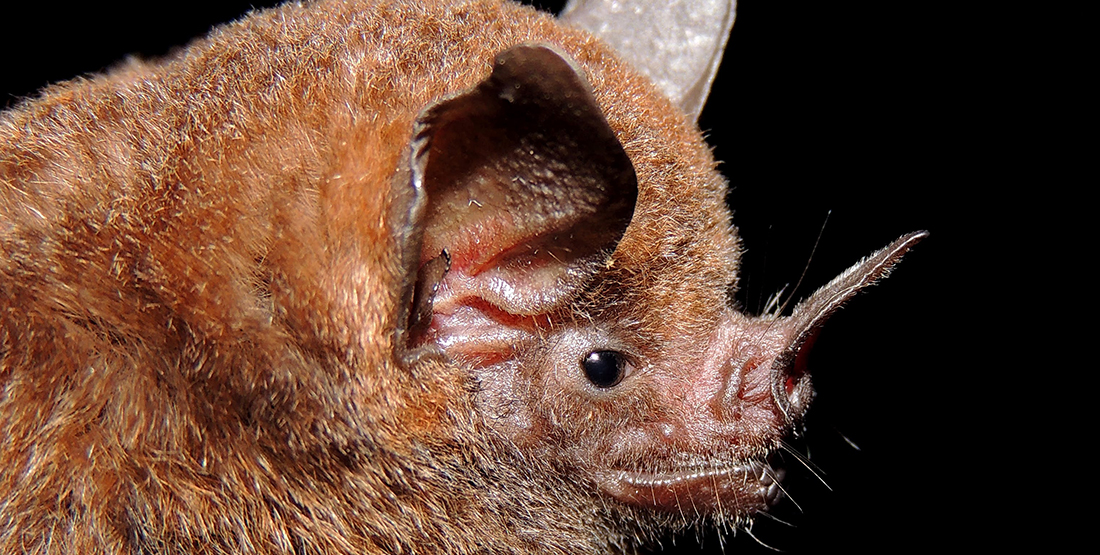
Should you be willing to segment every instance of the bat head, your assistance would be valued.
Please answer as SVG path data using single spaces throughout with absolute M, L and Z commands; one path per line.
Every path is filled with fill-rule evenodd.
M 737 284 L 740 248 L 725 202 L 726 186 L 692 121 L 696 90 L 709 88 L 709 75 L 696 76 L 665 94 L 676 98 L 679 112 L 665 99 L 638 99 L 638 104 L 602 102 L 581 65 L 553 45 L 521 43 L 498 54 L 490 76 L 468 92 L 437 103 L 421 114 L 409 153 L 410 210 L 401 217 L 410 222 L 406 325 L 399 330 L 400 342 L 416 352 L 439 351 L 475 376 L 478 405 L 490 426 L 526 454 L 580 476 L 600 492 L 626 505 L 686 516 L 741 521 L 777 502 L 781 474 L 768 459 L 804 414 L 814 394 L 806 364 L 808 351 L 823 322 L 853 295 L 883 277 L 925 233 L 908 234 L 859 263 L 797 305 L 789 315 L 748 316 L 736 310 L 730 297 Z M 656 111 L 639 108 L 648 102 L 665 108 Z M 691 138 L 672 138 L 686 128 Z

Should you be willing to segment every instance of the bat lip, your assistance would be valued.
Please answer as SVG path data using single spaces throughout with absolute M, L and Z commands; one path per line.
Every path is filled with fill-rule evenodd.
M 686 467 L 665 471 L 646 471 L 612 470 L 598 473 L 596 480 L 600 489 L 614 498 L 626 504 L 669 512 L 678 512 L 686 516 L 716 513 L 735 518 L 751 515 L 775 505 L 782 499 L 783 491 L 780 484 L 786 472 L 766 462 L 753 460 L 745 463 Z

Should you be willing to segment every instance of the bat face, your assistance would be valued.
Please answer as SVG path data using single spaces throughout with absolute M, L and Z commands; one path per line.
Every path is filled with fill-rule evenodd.
M 695 123 L 732 19 L 732 5 L 707 18 L 709 44 L 656 57 L 697 69 L 684 78 L 644 62 L 653 45 L 631 34 L 605 35 L 606 45 L 588 33 L 604 4 L 571 5 L 564 23 L 509 4 L 483 3 L 320 3 L 261 13 L 217 32 L 163 65 L 130 64 L 96 80 L 59 87 L 3 116 L 0 239 L 4 247 L 0 414 L 7 444 L 0 463 L 27 471 L 0 480 L 3 518 L 12 523 L 0 544 L 45 552 L 54 521 L 64 523 L 72 550 L 174 549 L 277 552 L 305 545 L 320 552 L 471 551 L 603 552 L 612 547 L 627 551 L 665 528 L 705 521 L 740 524 L 778 500 L 782 473 L 769 459 L 813 397 L 805 355 L 822 323 L 852 295 L 884 276 L 923 233 L 908 234 L 847 271 L 784 315 L 748 317 L 732 308 L 741 249 L 725 203 L 726 186 Z
M 724 203 L 724 184 L 695 137 L 682 137 L 674 144 L 647 141 L 650 152 L 635 152 L 618 138 L 632 130 L 607 121 L 581 70 L 568 56 L 546 45 L 519 45 L 498 54 L 492 75 L 470 92 L 436 105 L 421 117 L 412 158 L 412 180 L 427 191 L 420 264 L 430 269 L 433 294 L 415 312 L 431 315 L 415 344 L 437 347 L 479 376 L 478 403 L 490 424 L 516 445 L 583 475 L 607 495 L 628 505 L 680 515 L 713 516 L 739 522 L 779 499 L 779 475 L 766 460 L 805 411 L 812 397 L 805 355 L 823 321 L 853 294 L 881 277 L 923 234 L 909 234 L 855 267 L 797 307 L 791 316 L 748 317 L 732 309 L 729 293 L 736 284 L 739 250 Z M 655 152 L 681 151 L 676 160 L 686 167 L 646 159 Z

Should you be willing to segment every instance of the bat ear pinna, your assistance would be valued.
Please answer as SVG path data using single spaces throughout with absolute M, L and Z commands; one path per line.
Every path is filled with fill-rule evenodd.
M 637 182 L 633 166 L 595 102 L 588 83 L 572 62 L 548 44 L 514 46 L 496 56 L 491 76 L 469 92 L 433 105 L 419 117 L 411 148 L 410 187 L 428 199 L 421 217 L 409 221 L 422 237 L 413 243 L 421 252 L 411 254 L 419 267 L 445 253 L 450 265 L 432 301 L 438 313 L 445 314 L 475 298 L 518 317 L 531 317 L 558 309 L 604 265 L 631 220 L 637 197 Z M 462 356 L 479 357 L 494 349 L 478 339 L 508 336 L 497 328 L 508 325 L 487 316 L 477 326 L 465 316 L 455 327 L 441 324 L 445 317 L 438 317 L 432 332 L 435 341 L 445 341 L 450 356 L 457 357 L 462 345 L 481 345 Z M 505 340 L 494 348 L 508 351 L 514 347 Z

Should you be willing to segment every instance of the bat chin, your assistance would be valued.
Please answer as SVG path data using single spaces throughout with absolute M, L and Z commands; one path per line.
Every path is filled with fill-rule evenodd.
M 609 470 L 598 472 L 596 476 L 597 485 L 603 492 L 624 503 L 635 506 L 669 512 L 677 512 L 688 517 L 709 514 L 729 519 L 739 519 L 749 517 L 774 505 L 782 498 L 781 482 L 786 472 L 763 461 L 752 461 L 747 463 L 685 467 L 659 471 L 643 471 Z

